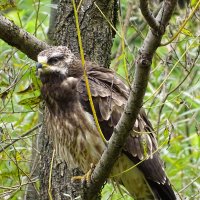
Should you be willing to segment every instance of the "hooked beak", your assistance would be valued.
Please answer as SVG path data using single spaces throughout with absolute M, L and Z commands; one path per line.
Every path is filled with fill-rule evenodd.
M 36 70 L 37 72 L 39 68 L 40 69 L 44 66 L 40 63 L 37 63 L 36 66 Z
M 38 73 L 39 69 L 42 69 L 43 65 L 40 63 L 36 63 L 36 76 L 40 75 L 39 74 L 39 71 Z
M 47 57 L 45 56 L 38 56 L 38 61 L 36 65 L 36 75 L 39 75 L 40 72 L 44 70 L 44 69 L 48 67 L 47 61 Z
M 38 76 L 39 75 L 39 71 L 41 71 L 38 69 L 44 69 L 48 67 L 49 66 L 45 63 L 41 63 L 39 62 L 37 63 L 36 64 L 36 75 Z
M 46 69 L 44 68 L 48 67 L 48 65 L 44 63 L 45 64 L 41 63 L 37 62 L 39 63 L 36 63 L 36 76 L 38 76 L 40 74 L 41 70 L 39 69 Z

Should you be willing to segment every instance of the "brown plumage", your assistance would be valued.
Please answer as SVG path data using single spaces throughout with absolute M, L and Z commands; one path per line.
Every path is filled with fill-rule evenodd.
M 60 46 L 58 47 L 53 47 L 42 52 L 38 56 L 38 61 L 37 70 L 43 84 L 41 91 L 47 106 L 47 131 L 53 139 L 56 150 L 67 163 L 71 167 L 79 167 L 86 173 L 90 168 L 91 163 L 96 164 L 100 158 L 105 146 L 97 130 L 92 114 L 86 90 L 81 61 L 74 56 L 66 47 Z M 153 132 L 153 128 L 146 115 L 144 109 L 141 109 L 134 126 L 133 131 L 128 138 L 123 149 L 112 170 L 112 176 L 121 173 L 139 162 L 147 156 L 151 157 L 144 161 L 133 169 L 114 178 L 116 181 L 125 186 L 129 193 L 136 199 L 159 199 L 174 200 L 176 198 L 164 171 L 163 163 L 160 158 L 158 152 L 154 153 L 157 149 L 157 142 Z M 122 113 L 129 94 L 129 89 L 123 81 L 111 70 L 99 66 L 91 62 L 86 62 L 85 66 L 87 73 L 94 104 L 100 125 L 106 139 L 108 140 L 112 134 L 114 127 L 118 122 Z

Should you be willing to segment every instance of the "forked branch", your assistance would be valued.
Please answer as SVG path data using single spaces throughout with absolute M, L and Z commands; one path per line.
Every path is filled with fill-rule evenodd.
M 159 28 L 159 24 L 155 17 L 154 17 L 152 12 L 149 9 L 148 4 L 148 0 L 140 0 L 140 7 L 142 14 L 150 27 L 155 30 L 158 30 Z

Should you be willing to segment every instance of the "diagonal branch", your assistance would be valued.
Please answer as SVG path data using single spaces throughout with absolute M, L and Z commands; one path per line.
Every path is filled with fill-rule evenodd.
M 107 148 L 104 152 L 92 175 L 92 180 L 87 192 L 87 199 L 95 199 L 95 196 L 100 190 L 107 177 L 108 177 L 115 162 L 118 157 L 123 146 L 129 134 L 130 130 L 132 130 L 133 125 L 136 120 L 138 114 L 143 103 L 143 99 L 147 87 L 152 59 L 160 43 L 166 27 L 171 17 L 176 4 L 177 0 L 165 0 L 156 18 L 156 20 L 160 22 L 160 25 L 158 29 L 149 30 L 149 31 L 138 54 L 136 65 L 136 69 L 133 83 L 132 83 L 130 95 L 124 112 L 109 141 L 109 144 Z
M 42 41 L 41 41 L 29 33 L 24 30 L 20 28 L 11 21 L 6 18 L 2 15 L 0 13 L 0 38 L 10 45 L 15 47 L 24 53 L 30 58 L 34 60 L 36 60 L 39 52 L 49 47 L 50 46 L 46 43 Z
M 151 12 L 148 7 L 148 0 L 140 0 L 140 7 L 142 14 L 149 25 L 152 29 L 157 30 L 159 29 L 159 24 L 158 22 Z

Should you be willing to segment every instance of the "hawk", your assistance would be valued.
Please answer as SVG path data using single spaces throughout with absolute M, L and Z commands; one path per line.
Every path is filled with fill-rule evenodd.
M 99 160 L 106 146 L 102 140 L 95 124 L 90 105 L 83 75 L 83 70 L 81 62 L 67 47 L 61 46 L 56 47 L 52 47 L 39 53 L 37 68 L 38 74 L 42 82 L 41 93 L 46 103 L 47 109 L 47 130 L 54 143 L 56 150 L 71 168 L 80 167 L 85 174 L 90 168 L 91 163 L 96 164 Z M 123 185 L 134 199 L 159 199 L 172 200 L 176 199 L 175 195 L 171 187 L 168 179 L 164 171 L 164 167 L 157 150 L 157 143 L 152 126 L 145 113 L 142 107 L 133 128 L 125 144 L 123 149 L 112 170 L 112 175 L 116 181 Z M 85 66 L 88 78 L 94 105 L 102 132 L 107 140 L 112 136 L 113 130 L 120 118 L 129 95 L 129 87 L 110 69 L 103 68 L 92 62 L 86 61 Z M 141 163 L 126 173 L 122 173 L 139 162 Z M 148 154 L 149 158 L 142 161 Z

